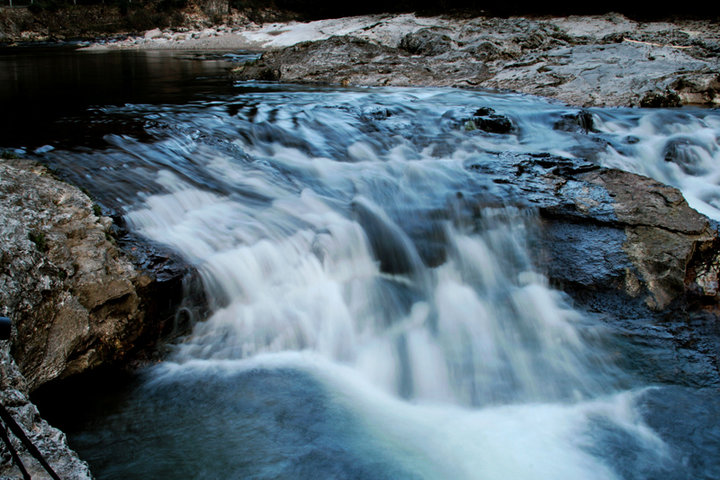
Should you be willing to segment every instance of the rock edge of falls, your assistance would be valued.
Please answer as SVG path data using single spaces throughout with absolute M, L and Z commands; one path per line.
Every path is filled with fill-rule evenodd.
M 158 345 L 182 299 L 182 277 L 189 274 L 187 265 L 169 273 L 140 254 L 130 255 L 117 246 L 109 234 L 112 224 L 82 191 L 54 177 L 46 168 L 25 160 L 0 161 L 0 266 L 0 302 L 14 322 L 12 341 L 0 344 L 1 399 L 64 478 L 92 478 L 87 466 L 68 448 L 64 434 L 46 423 L 28 398 L 29 393 L 48 382 L 136 358 L 139 351 Z M 717 231 L 706 218 L 689 207 L 678 190 L 635 174 L 549 156 L 521 158 L 509 173 L 517 178 L 516 187 L 529 208 L 537 208 L 543 220 L 545 238 L 540 247 L 551 280 L 583 295 L 612 291 L 628 300 L 639 299 L 652 311 L 687 309 L 717 310 L 720 263 Z M 11 474 L 12 465 L 5 462 L 2 474 Z M 31 468 L 40 468 L 32 461 L 27 461 Z M 131 253 L 138 246 L 127 246 Z
M 128 252 L 119 247 L 112 233 L 113 222 L 79 189 L 56 178 L 43 166 L 24 160 L 1 160 L 0 168 L 0 304 L 13 323 L 12 340 L 0 342 L 0 399 L 62 478 L 75 479 L 91 478 L 88 467 L 68 448 L 64 434 L 43 420 L 29 398 L 30 393 L 48 383 L 100 368 L 122 365 L 141 360 L 177 327 L 176 313 L 183 299 L 183 281 L 193 274 L 173 263 L 176 259 L 136 246 L 126 245 Z M 34 478 L 45 478 L 41 466 L 18 444 L 23 461 Z M 0 474 L 21 477 L 8 457 L 4 457 Z

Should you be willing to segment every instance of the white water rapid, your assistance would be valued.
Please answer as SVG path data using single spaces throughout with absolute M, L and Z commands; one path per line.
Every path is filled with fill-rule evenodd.
M 691 207 L 715 220 L 720 220 L 720 147 L 718 143 L 720 132 L 720 117 L 715 109 L 693 114 L 682 111 L 671 111 L 646 112 L 642 115 L 622 116 L 605 113 L 597 124 L 599 130 L 615 143 L 600 155 L 600 160 L 603 165 L 645 175 L 680 189 Z
M 223 186 L 215 192 L 194 184 L 172 169 L 160 169 L 153 176 L 163 193 L 148 196 L 125 216 L 130 226 L 145 237 L 172 246 L 200 271 L 213 314 L 179 344 L 169 362 L 157 369 L 158 382 L 193 371 L 197 382 L 209 376 L 272 369 L 298 370 L 324 385 L 331 405 L 340 405 L 356 418 L 365 439 L 394 460 L 407 478 L 444 479 L 616 479 L 615 465 L 605 457 L 607 439 L 602 432 L 615 432 L 649 464 L 662 458 L 664 443 L 644 424 L 633 404 L 634 392 L 619 389 L 623 377 L 602 345 L 605 329 L 573 308 L 533 265 L 528 244 L 535 234 L 535 214 L 509 206 L 473 204 L 468 218 L 466 196 L 472 197 L 478 181 L 463 165 L 482 148 L 518 149 L 515 137 L 472 139 L 459 132 L 420 142 L 415 136 L 369 134 L 361 118 L 372 94 L 327 94 L 319 98 L 302 95 L 276 98 L 267 93 L 262 104 L 241 107 L 230 125 L 211 115 L 192 121 L 225 135 L 239 126 L 235 155 L 199 142 L 190 134 L 160 141 L 154 150 L 202 168 L 206 184 Z M 414 116 L 433 108 L 434 93 L 396 92 L 387 120 L 411 128 Z M 137 143 L 117 137 L 113 142 L 132 156 L 146 156 Z M 544 136 L 529 129 L 525 140 Z
M 527 96 L 444 89 L 342 89 L 249 83 L 221 96 L 204 93 L 178 104 L 131 104 L 96 108 L 88 126 L 104 133 L 102 145 L 46 153 L 52 163 L 123 213 L 130 231 L 171 248 L 198 270 L 211 311 L 207 319 L 196 319 L 192 332 L 174 344 L 168 359 L 144 371 L 139 384 L 72 438 L 101 479 L 268 479 L 509 480 L 714 479 L 720 475 L 712 453 L 719 445 L 716 390 L 705 389 L 713 367 L 692 349 L 675 348 L 669 327 L 640 317 L 622 318 L 624 305 L 596 305 L 587 312 L 551 285 L 542 268 L 543 234 L 539 214 L 522 200 L 536 193 L 531 182 L 518 186 L 522 163 L 562 158 L 634 170 L 679 187 L 698 210 L 720 220 L 720 115 L 711 110 L 653 111 L 621 109 L 581 110 Z M 504 133 L 476 130 L 467 120 L 491 108 L 513 126 Z

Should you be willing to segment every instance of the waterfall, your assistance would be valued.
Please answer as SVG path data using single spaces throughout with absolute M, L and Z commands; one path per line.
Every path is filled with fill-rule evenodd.
M 116 191 L 129 228 L 147 239 L 167 245 L 198 269 L 211 313 L 177 342 L 166 360 L 150 368 L 119 414 L 86 435 L 86 445 L 108 436 L 128 448 L 127 459 L 107 467 L 103 478 L 125 478 L 138 467 L 146 478 L 240 478 L 545 479 L 682 478 L 683 461 L 647 422 L 644 399 L 658 389 L 626 372 L 617 363 L 631 350 L 597 314 L 578 308 L 566 294 L 552 286 L 537 262 L 537 239 L 542 235 L 538 213 L 507 193 L 502 168 L 473 170 L 468 166 L 501 165 L 504 158 L 527 153 L 582 158 L 654 174 L 683 171 L 680 182 L 700 180 L 712 191 L 717 151 L 717 116 L 700 114 L 678 120 L 677 132 L 648 112 L 592 110 L 593 133 L 557 127 L 578 111 L 526 96 L 427 89 L 319 89 L 256 84 L 233 96 L 176 106 L 146 105 L 103 107 L 102 114 L 145 118 L 148 140 L 110 133 L 105 152 L 52 152 L 55 161 L 78 170 L 104 168 L 101 184 Z M 515 126 L 510 133 L 496 134 L 464 129 L 473 112 L 490 106 Z M 142 421 L 144 434 L 129 441 L 121 433 L 135 428 Z M 147 458 L 134 460 L 140 449 Z

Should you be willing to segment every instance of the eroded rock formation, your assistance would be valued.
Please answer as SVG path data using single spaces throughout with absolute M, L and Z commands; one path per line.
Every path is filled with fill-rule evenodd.
M 114 244 L 110 232 L 111 219 L 99 215 L 99 208 L 81 191 L 52 177 L 44 167 L 22 161 L 6 162 L 0 164 L 0 217 L 3 221 L 0 237 L 0 304 L 16 327 L 12 352 L 31 390 L 46 382 L 78 373 L 105 363 L 121 359 L 139 346 L 136 342 L 151 330 L 159 329 L 167 318 L 147 318 L 148 310 L 160 298 L 148 298 L 155 294 L 156 280 L 149 272 L 140 271 Z M 166 298 L 168 306 L 175 299 Z
M 713 22 L 689 21 L 640 23 L 616 14 L 601 16 L 571 17 L 546 19 L 504 18 L 447 19 L 443 18 L 418 19 L 413 23 L 404 17 L 386 17 L 369 22 L 366 28 L 352 30 L 348 33 L 266 52 L 259 62 L 236 68 L 236 78 L 362 85 L 433 86 L 479 87 L 505 89 L 555 98 L 574 105 L 669 107 L 687 104 L 720 105 L 720 30 Z M 264 48 L 276 48 L 269 42 Z
M 718 240 L 718 235 L 706 218 L 690 208 L 678 190 L 642 176 L 614 169 L 598 169 L 585 172 L 546 173 L 545 177 L 562 199 L 561 204 L 544 206 L 541 213 L 550 220 L 548 227 L 554 244 L 551 263 L 557 279 L 581 285 L 586 288 L 602 289 L 613 286 L 634 298 L 641 298 L 650 309 L 660 311 L 670 306 L 676 300 L 687 300 L 688 295 L 717 303 L 717 288 L 713 288 L 711 277 L 717 277 L 717 267 L 707 266 L 708 256 L 718 255 L 714 248 Z
M 64 472 L 63 478 L 89 478 L 87 467 L 68 449 L 62 434 L 45 423 L 28 400 L 28 394 L 43 384 L 101 366 L 126 361 L 146 347 L 155 348 L 160 338 L 174 320 L 173 314 L 182 297 L 182 270 L 170 275 L 141 269 L 115 244 L 110 232 L 111 220 L 100 215 L 100 209 L 80 190 L 56 179 L 42 166 L 23 160 L 3 160 L 0 164 L 0 312 L 13 320 L 12 341 L 1 343 L 0 379 L 3 403 L 10 408 L 43 452 Z
M 659 312 L 680 305 L 684 308 L 718 304 L 719 253 L 717 247 L 720 238 L 716 229 L 707 218 L 690 208 L 678 190 L 643 176 L 624 171 L 599 167 L 593 163 L 546 154 L 532 155 L 509 155 L 501 157 L 496 164 L 469 164 L 468 168 L 495 182 L 506 191 L 503 195 L 524 207 L 538 209 L 541 220 L 541 233 L 537 249 L 540 264 L 550 279 L 564 291 L 599 297 L 609 294 L 631 301 L 636 298 L 651 311 Z

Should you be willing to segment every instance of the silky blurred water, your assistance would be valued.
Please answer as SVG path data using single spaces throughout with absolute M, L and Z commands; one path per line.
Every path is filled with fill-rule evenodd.
M 551 154 L 636 171 L 680 187 L 693 207 L 715 218 L 720 118 L 715 110 L 580 110 L 529 96 L 445 89 L 356 89 L 249 83 L 225 85 L 220 89 L 198 92 L 179 102 L 153 101 L 94 106 L 66 117 L 90 125 L 74 144 L 50 138 L 38 157 L 90 191 L 107 208 L 118 211 L 135 234 L 170 247 L 198 270 L 212 311 L 173 347 L 166 361 L 147 369 L 113 401 L 69 429 L 71 443 L 89 460 L 98 478 L 320 478 L 505 479 L 718 478 L 720 463 L 707 453 L 720 448 L 717 388 L 681 378 L 671 387 L 653 372 L 626 368 L 633 356 L 657 355 L 625 332 L 602 321 L 603 313 L 582 311 L 563 292 L 553 288 L 534 257 L 540 232 L 538 214 L 515 200 L 501 167 L 482 173 L 468 166 L 500 164 L 512 155 Z M 468 129 L 467 119 L 488 106 L 515 126 L 508 134 Z M 687 403 L 680 417 L 692 412 L 694 439 L 686 439 L 664 412 L 682 397 Z

